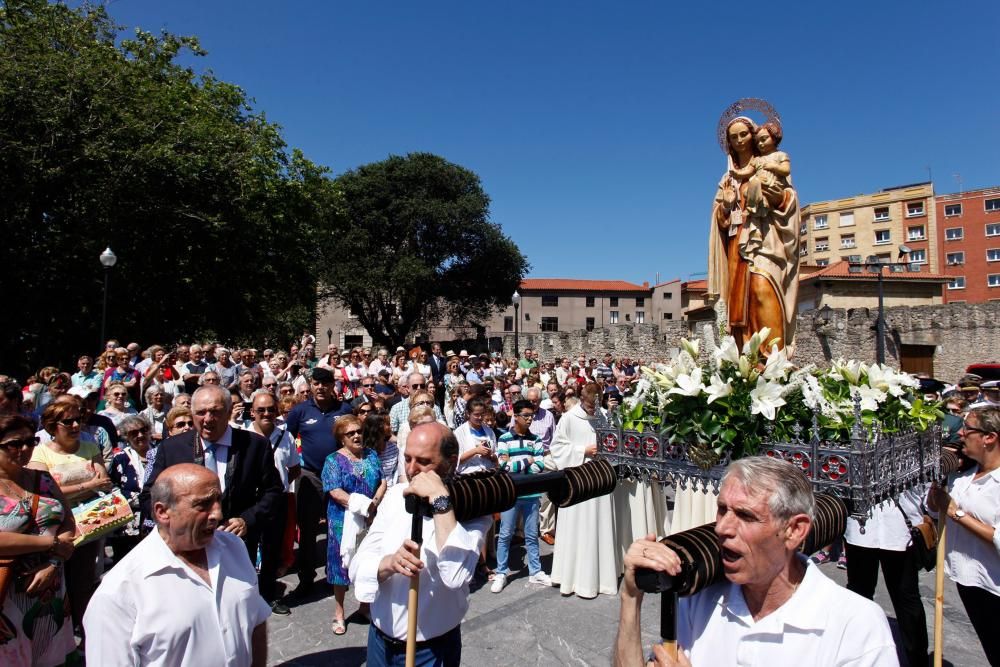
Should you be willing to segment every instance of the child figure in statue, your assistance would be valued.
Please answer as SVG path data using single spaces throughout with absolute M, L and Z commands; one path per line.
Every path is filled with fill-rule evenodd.
M 753 139 L 758 153 L 745 168 L 734 169 L 730 172 L 739 182 L 747 181 L 746 208 L 751 217 L 765 217 L 767 208 L 780 206 L 783 190 L 791 184 L 790 176 L 791 172 L 790 159 L 787 153 L 777 150 L 782 140 L 781 128 L 776 123 L 768 122 L 758 128 Z

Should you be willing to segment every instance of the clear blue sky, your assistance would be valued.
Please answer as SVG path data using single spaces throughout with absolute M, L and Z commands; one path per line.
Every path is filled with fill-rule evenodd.
M 929 168 L 938 193 L 958 191 L 957 172 L 965 189 L 1000 185 L 1000 88 L 997 84 L 1000 2 L 873 1 L 736 3 L 612 2 L 355 1 L 115 0 L 108 9 L 125 26 L 197 35 L 209 55 L 193 63 L 243 87 L 272 121 L 279 123 L 289 144 L 336 173 L 395 154 L 429 150 L 478 173 L 492 201 L 491 214 L 528 257 L 532 276 L 643 280 L 686 278 L 705 270 L 709 206 L 726 161 L 714 137 L 720 112 L 739 97 L 765 97 L 780 111 L 801 202 L 837 198 L 928 179 Z

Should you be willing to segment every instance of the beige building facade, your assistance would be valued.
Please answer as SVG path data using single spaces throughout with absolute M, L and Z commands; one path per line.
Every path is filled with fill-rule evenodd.
M 839 261 L 827 267 L 805 266 L 800 268 L 800 278 L 798 298 L 798 313 L 826 307 L 837 309 L 867 308 L 873 309 L 878 307 L 878 274 L 868 271 L 865 266 L 852 272 L 848 263 Z M 943 291 L 950 278 L 944 275 L 921 272 L 890 271 L 886 266 L 883 270 L 882 282 L 884 307 L 909 306 L 930 306 L 944 303 Z
M 876 193 L 808 204 L 802 208 L 800 228 L 800 264 L 820 267 L 832 265 L 838 261 L 861 262 L 873 254 L 884 261 L 900 261 L 899 245 L 906 245 L 912 252 L 902 261 L 909 261 L 920 266 L 922 271 L 936 273 L 940 270 L 938 252 L 937 213 L 932 182 L 883 189 Z

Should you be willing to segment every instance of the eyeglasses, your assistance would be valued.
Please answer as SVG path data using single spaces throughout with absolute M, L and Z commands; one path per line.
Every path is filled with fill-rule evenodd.
M 427 383 L 422 383 L 420 384 L 411 384 L 410 387 L 412 389 L 423 389 L 427 387 Z
M 532 420 L 534 419 L 535 415 L 534 413 L 521 413 L 523 414 L 518 414 L 517 416 L 523 419 L 527 419 Z
M 127 393 L 119 392 L 112 392 L 114 393 L 110 393 L 111 397 L 123 397 L 127 396 Z
M 362 382 L 361 387 L 366 388 L 372 388 L 374 387 L 374 383 L 363 383 Z
M 265 414 L 277 414 L 277 407 L 271 407 L 263 407 L 254 409 L 254 413 L 262 415 Z
M 69 428 L 75 425 L 83 424 L 82 418 L 77 417 L 75 418 L 69 418 L 58 420 L 57 419 L 57 423 L 67 428 Z
M 417 406 L 431 406 L 434 404 L 433 401 L 418 401 L 414 403 L 415 408 Z
M 132 430 L 125 433 L 126 437 L 135 436 L 142 434 L 148 434 L 150 430 L 149 426 L 144 426 L 137 429 Z
M 359 408 L 359 413 L 367 414 L 370 413 L 374 412 L 374 408 L 368 407 L 366 408 Z
M 361 436 L 362 432 L 359 428 L 354 430 L 348 431 L 344 433 L 344 437 L 348 438 L 359 437 Z
M 984 435 L 992 433 L 991 432 L 976 427 L 970 426 L 967 423 L 963 422 L 963 425 L 960 431 L 968 433 L 973 432 L 977 432 Z
M 266 389 L 272 389 L 278 386 L 274 383 L 273 383 L 268 384 L 266 383 L 261 386 Z
M 193 421 L 188 421 L 175 421 L 171 428 L 178 428 L 193 427 Z
M 1 442 L 0 443 L 0 447 L 10 450 L 18 450 L 27 447 L 31 448 L 36 446 L 40 443 L 40 439 L 33 436 L 21 439 L 13 439 Z

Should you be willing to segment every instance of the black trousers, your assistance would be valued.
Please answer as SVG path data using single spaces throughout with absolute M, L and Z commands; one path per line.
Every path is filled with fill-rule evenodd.
M 994 667 L 1000 667 L 1000 634 L 997 627 L 997 621 L 1000 617 L 1000 597 L 979 587 L 956 584 L 959 594 L 971 623 L 977 634 L 989 663 Z
M 308 586 L 314 582 L 316 566 L 316 540 L 319 533 L 319 525 L 326 507 L 325 498 L 320 478 L 313 472 L 302 468 L 297 484 L 296 501 L 296 515 L 299 531 L 299 539 L 296 563 L 300 584 Z
M 257 550 L 260 546 L 261 560 L 258 581 L 259 593 L 269 604 L 277 598 L 277 574 L 280 564 L 282 543 L 287 514 L 285 493 L 280 500 L 275 506 L 275 516 L 270 518 L 263 526 L 259 526 L 245 535 L 244 540 L 252 563 L 256 562 Z
M 925 613 L 919 590 L 918 578 L 919 568 L 915 559 L 909 551 L 900 552 L 862 547 L 845 543 L 847 558 L 848 589 L 869 599 L 873 599 L 877 583 L 878 571 L 880 566 L 902 636 L 904 650 L 911 665 L 921 667 L 927 664 L 928 642 Z

